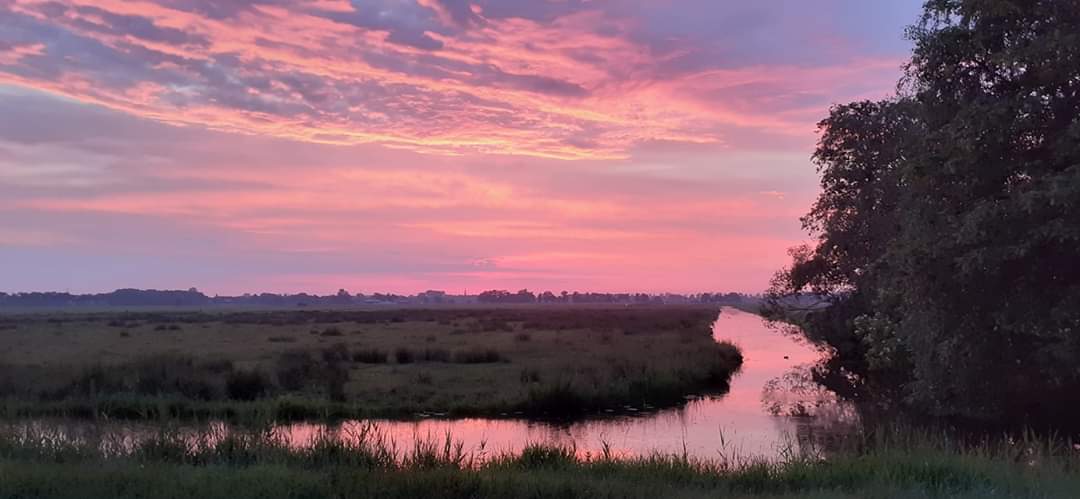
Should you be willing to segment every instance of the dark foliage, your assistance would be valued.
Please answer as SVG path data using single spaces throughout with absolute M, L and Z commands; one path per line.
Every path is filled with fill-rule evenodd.
M 398 364 L 406 364 L 413 363 L 416 357 L 414 352 L 406 348 L 399 348 L 395 350 L 394 355 L 395 359 Z
M 388 360 L 388 354 L 386 351 L 375 349 L 366 349 L 362 350 L 353 350 L 352 357 L 353 362 L 375 364 L 386 363 Z
M 507 360 L 498 351 L 491 349 L 479 349 L 475 350 L 470 350 L 455 352 L 453 359 L 454 363 L 470 364 L 493 363 L 502 362 Z
M 229 399 L 235 400 L 250 401 L 263 397 L 271 390 L 272 384 L 268 377 L 260 371 L 254 370 L 250 371 L 242 370 L 238 370 L 229 373 L 226 379 L 226 391 Z
M 816 247 L 795 249 L 793 265 L 777 276 L 771 308 L 799 324 L 811 340 L 836 348 L 831 380 L 919 413 L 1020 424 L 1051 423 L 1080 407 L 1080 171 L 1080 1 L 929 0 L 921 22 L 908 31 L 916 47 L 898 97 L 884 102 L 860 102 L 837 106 L 820 125 L 822 135 L 814 158 L 821 172 L 823 192 L 802 223 L 818 239 Z

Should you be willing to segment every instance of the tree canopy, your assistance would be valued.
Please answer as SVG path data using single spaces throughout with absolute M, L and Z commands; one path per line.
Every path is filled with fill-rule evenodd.
M 935 415 L 1010 421 L 1053 415 L 1064 404 L 1080 404 L 1080 0 L 929 0 L 920 21 L 907 31 L 915 47 L 895 97 L 881 102 L 857 102 L 836 106 L 819 125 L 821 135 L 814 159 L 820 172 L 822 192 L 802 224 L 817 239 L 815 245 L 793 250 L 793 264 L 777 274 L 771 294 L 776 310 L 792 295 L 811 293 L 825 297 L 831 306 L 808 311 L 799 320 L 808 339 L 836 350 L 834 364 L 877 394 L 887 394 L 904 407 Z

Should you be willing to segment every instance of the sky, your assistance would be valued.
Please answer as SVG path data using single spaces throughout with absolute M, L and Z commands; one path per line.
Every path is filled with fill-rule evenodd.
M 209 293 L 278 292 L 399 292 L 505 289 L 673 292 L 726 291 L 760 292 L 788 258 L 786 249 L 810 240 L 798 222 L 817 194 L 817 174 L 811 160 L 817 125 L 832 104 L 891 95 L 911 49 L 902 31 L 919 16 L 920 0 L 757 0 L 753 2 L 706 0 L 0 0 L 0 291 L 101 292 L 123 287 L 202 290 Z

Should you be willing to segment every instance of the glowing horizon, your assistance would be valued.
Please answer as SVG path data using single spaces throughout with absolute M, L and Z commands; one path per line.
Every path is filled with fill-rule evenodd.
M 67 290 L 92 293 L 123 287 L 187 289 L 223 294 L 250 292 L 400 292 L 506 289 L 661 292 L 760 291 L 787 258 L 786 249 L 805 240 L 798 221 L 816 194 L 816 176 L 809 160 L 816 123 L 833 103 L 890 94 L 909 50 L 901 31 L 918 14 L 918 0 L 879 5 L 833 0 L 812 5 L 778 0 L 736 6 L 704 0 L 675 1 L 305 0 L 2 0 L 0 4 L 0 222 L 0 291 Z

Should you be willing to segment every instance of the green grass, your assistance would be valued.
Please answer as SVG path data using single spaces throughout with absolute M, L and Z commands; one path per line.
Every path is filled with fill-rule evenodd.
M 495 416 L 574 417 L 630 406 L 666 407 L 684 403 L 686 395 L 722 392 L 743 359 L 734 346 L 714 343 L 709 327 L 717 311 L 698 307 L 649 307 L 645 308 L 544 308 L 345 311 L 156 312 L 4 315 L 0 319 L 8 327 L 0 332 L 0 351 L 8 352 L 0 366 L 0 417 L 64 416 L 148 419 L 177 418 L 284 419 L 338 417 L 408 417 L 426 412 L 457 416 Z
M 800 498 L 1074 498 L 1080 487 L 1079 458 L 1069 446 L 1043 440 L 961 446 L 945 438 L 924 436 L 864 440 L 825 460 L 794 457 L 782 463 L 739 463 L 700 461 L 681 456 L 661 455 L 619 459 L 607 452 L 584 456 L 568 448 L 531 446 L 518 453 L 483 458 L 463 452 L 451 439 L 423 441 L 403 450 L 380 438 L 374 429 L 366 429 L 346 441 L 322 434 L 307 448 L 289 448 L 271 432 L 183 435 L 165 430 L 133 446 L 121 446 L 109 436 L 87 437 L 72 443 L 47 432 L 6 432 L 0 439 L 0 497 L 22 498 L 111 497 L 175 498 L 200 497 L 425 497 L 448 498 L 624 497 L 631 498 L 675 497 Z

